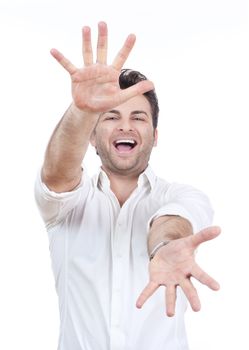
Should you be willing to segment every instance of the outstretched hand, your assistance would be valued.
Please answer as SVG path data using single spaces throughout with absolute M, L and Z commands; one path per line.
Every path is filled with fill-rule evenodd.
M 119 78 L 120 72 L 130 53 L 135 43 L 135 35 L 131 34 L 126 39 L 124 44 L 111 65 L 107 65 L 107 49 L 108 33 L 106 23 L 100 22 L 98 25 L 98 36 L 96 62 L 94 64 L 91 36 L 91 29 L 88 27 L 83 27 L 82 32 L 82 36 L 83 46 L 82 51 L 84 66 L 83 68 L 77 68 L 65 57 L 57 50 L 52 48 L 51 54 L 62 66 L 70 74 L 72 83 L 72 95 L 74 103 L 80 110 L 91 112 L 103 112 L 120 104 L 137 95 L 142 94 L 154 88 L 153 83 L 147 80 L 140 82 L 129 88 L 121 90 L 119 86 Z
M 148 284 L 141 293 L 137 301 L 136 306 L 140 309 L 148 298 L 161 286 L 166 286 L 166 312 L 168 316 L 173 316 L 175 312 L 176 294 L 176 287 L 180 286 L 184 292 L 191 306 L 194 311 L 199 311 L 201 306 L 197 292 L 191 281 L 191 277 L 195 278 L 200 282 L 213 290 L 219 290 L 219 284 L 211 277 L 207 273 L 201 269 L 195 261 L 195 249 L 202 243 L 215 238 L 220 234 L 220 227 L 209 227 L 194 235 L 174 240 L 165 246 L 159 249 L 155 256 L 149 263 L 149 276 L 150 280 Z

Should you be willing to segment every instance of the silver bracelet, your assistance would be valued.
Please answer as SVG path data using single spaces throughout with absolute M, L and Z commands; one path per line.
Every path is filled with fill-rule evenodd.
M 170 244 L 170 240 L 166 241 L 163 241 L 156 245 L 150 254 L 150 258 L 149 256 L 150 261 L 153 259 L 157 251 L 162 247 L 168 244 L 169 242 Z

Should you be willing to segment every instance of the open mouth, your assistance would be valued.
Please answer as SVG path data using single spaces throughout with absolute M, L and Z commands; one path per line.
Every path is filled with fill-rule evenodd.
M 121 153 L 125 152 L 129 152 L 135 148 L 137 144 L 138 143 L 134 140 L 125 139 L 121 139 L 119 140 L 115 140 L 113 144 L 117 151 Z

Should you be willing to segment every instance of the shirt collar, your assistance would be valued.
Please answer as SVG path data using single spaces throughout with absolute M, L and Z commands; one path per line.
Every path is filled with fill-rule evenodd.
M 156 181 L 156 177 L 150 165 L 148 165 L 144 172 L 139 175 L 138 182 L 138 187 L 142 187 L 146 185 L 147 184 L 149 184 L 151 190 L 152 190 L 154 186 Z M 94 184 L 96 187 L 98 186 L 103 189 L 109 189 L 110 187 L 110 181 L 105 171 L 100 167 L 98 174 L 96 175 L 94 180 Z
M 156 176 L 153 171 L 151 167 L 149 166 L 151 165 L 148 165 L 144 172 L 141 174 L 140 175 L 138 181 L 138 186 L 139 184 L 140 178 L 147 179 L 147 181 L 148 181 L 151 188 L 152 189 L 154 188 L 156 180 Z

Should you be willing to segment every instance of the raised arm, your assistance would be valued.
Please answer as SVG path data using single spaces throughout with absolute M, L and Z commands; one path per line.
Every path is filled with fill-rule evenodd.
M 124 44 L 111 65 L 107 65 L 107 26 L 104 22 L 100 22 L 98 26 L 98 39 L 97 46 L 96 63 L 94 63 L 91 39 L 91 31 L 89 27 L 83 27 L 82 34 L 83 47 L 82 51 L 84 66 L 83 68 L 77 68 L 65 57 L 56 49 L 51 49 L 51 54 L 70 75 L 71 79 L 72 95 L 72 103 L 55 129 L 50 140 L 45 154 L 45 158 L 42 170 L 42 180 L 50 189 L 56 192 L 72 191 L 80 182 L 82 170 L 81 165 L 89 144 L 91 134 L 97 124 L 100 113 L 112 108 L 137 95 L 142 94 L 154 88 L 150 81 L 144 81 L 122 91 L 119 86 L 119 74 L 135 43 L 135 36 L 132 34 L 128 36 Z

